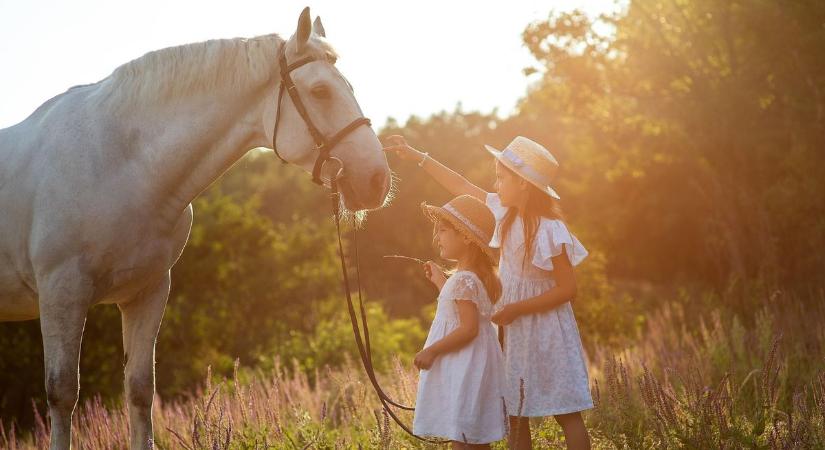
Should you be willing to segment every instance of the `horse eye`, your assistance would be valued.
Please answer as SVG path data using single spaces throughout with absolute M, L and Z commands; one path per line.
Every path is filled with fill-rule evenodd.
M 317 86 L 311 89 L 311 94 L 315 97 L 321 99 L 327 99 L 330 97 L 330 93 L 329 89 L 325 86 Z

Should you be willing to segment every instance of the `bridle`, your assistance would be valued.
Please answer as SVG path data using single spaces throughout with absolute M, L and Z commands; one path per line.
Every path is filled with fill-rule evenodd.
M 276 105 L 277 109 L 273 134 L 273 149 L 276 155 L 283 163 L 288 163 L 277 150 L 277 136 L 280 120 L 283 94 L 286 91 L 307 128 L 314 141 L 318 154 L 312 172 L 313 182 L 320 185 L 324 184 L 321 178 L 321 173 L 324 163 L 332 159 L 337 160 L 341 165 L 339 171 L 344 168 L 342 162 L 338 159 L 330 156 L 331 150 L 345 137 L 362 125 L 371 126 L 371 121 L 367 118 L 362 116 L 357 118 L 329 138 L 319 131 L 313 122 L 290 75 L 292 71 L 309 63 L 324 60 L 320 58 L 308 56 L 288 65 L 286 58 L 286 45 L 284 44 L 279 54 L 279 66 L 281 81 Z
M 277 109 L 273 135 L 273 149 L 277 157 L 284 163 L 288 163 L 278 152 L 276 142 L 283 96 L 284 91 L 288 92 L 293 104 L 306 125 L 319 153 L 314 164 L 312 175 L 316 184 L 325 185 L 321 177 L 322 168 L 326 162 L 332 160 L 337 162 L 339 166 L 337 171 L 329 180 L 334 221 L 336 228 L 344 288 L 348 311 L 359 355 L 366 373 L 385 411 L 405 432 L 419 440 L 435 444 L 442 444 L 449 441 L 418 436 L 406 425 L 401 420 L 390 407 L 395 407 L 409 411 L 414 411 L 413 407 L 403 405 L 391 399 L 380 386 L 376 376 L 373 364 L 367 319 L 362 297 L 358 256 L 357 228 L 354 232 L 355 264 L 361 324 L 359 324 L 351 294 L 351 290 L 342 241 L 340 224 L 341 214 L 338 181 L 342 176 L 344 168 L 342 161 L 330 155 L 330 151 L 346 136 L 362 125 L 371 126 L 370 120 L 362 116 L 354 120 L 330 138 L 326 138 L 313 123 L 290 76 L 290 72 L 311 62 L 324 60 L 313 57 L 305 57 L 291 64 L 287 64 L 285 53 L 285 45 L 283 45 L 279 57 L 281 81 L 277 102 Z M 362 336 L 361 325 L 363 326 L 363 338 Z

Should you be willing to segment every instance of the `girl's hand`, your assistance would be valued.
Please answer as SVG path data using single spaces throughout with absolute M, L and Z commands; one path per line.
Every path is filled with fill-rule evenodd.
M 428 261 L 423 264 L 425 277 L 440 289 L 446 281 L 446 277 L 444 273 L 444 269 L 440 266 L 432 261 Z
M 415 149 L 407 144 L 404 137 L 399 135 L 392 135 L 386 138 L 387 145 L 384 149 L 385 152 L 391 152 L 398 156 L 403 160 L 419 162 L 424 157 L 423 153 Z
M 507 305 L 498 312 L 491 316 L 491 321 L 500 326 L 508 325 L 514 321 L 519 315 L 514 306 L 511 304 Z
M 417 353 L 414 359 L 414 365 L 420 370 L 427 370 L 431 367 L 435 360 L 436 356 L 429 348 L 425 348 L 425 349 Z

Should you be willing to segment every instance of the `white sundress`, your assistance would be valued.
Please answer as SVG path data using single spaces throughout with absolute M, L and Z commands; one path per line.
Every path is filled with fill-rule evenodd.
M 553 309 L 540 313 L 521 316 L 505 327 L 504 350 L 507 384 L 505 391 L 508 413 L 513 416 L 535 417 L 571 413 L 585 410 L 593 407 L 586 364 L 580 336 L 570 301 Z M 570 232 L 561 220 L 541 218 L 533 244 L 532 258 L 523 265 L 525 241 L 521 218 L 517 217 L 511 224 L 506 242 L 501 243 L 501 224 L 508 208 L 503 206 L 497 193 L 489 193 L 485 202 L 496 218 L 496 228 L 490 243 L 490 247 L 501 248 L 499 270 L 502 286 L 502 295 L 496 306 L 496 312 L 507 305 L 534 297 L 553 288 L 555 284 L 552 274 L 553 266 L 551 257 L 560 255 L 563 246 L 572 265 L 578 265 L 589 253 Z M 523 379 L 523 401 L 520 393 Z
M 470 300 L 476 304 L 478 311 L 478 334 L 470 343 L 458 350 L 438 356 L 430 369 L 420 371 L 413 430 L 416 435 L 436 437 L 473 444 L 491 443 L 503 438 L 506 431 L 507 417 L 504 411 L 503 391 L 505 383 L 503 354 L 497 339 L 496 330 L 491 322 L 492 304 L 482 283 L 475 273 L 468 271 L 456 271 L 444 284 L 438 297 L 436 312 L 425 344 L 425 348 L 454 331 L 460 323 L 455 300 Z

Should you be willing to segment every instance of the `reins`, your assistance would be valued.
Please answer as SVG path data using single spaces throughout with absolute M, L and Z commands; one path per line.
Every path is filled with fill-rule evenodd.
M 298 113 L 304 122 L 315 144 L 315 149 L 318 153 L 312 172 L 313 182 L 320 185 L 324 185 L 321 175 L 323 167 L 328 161 L 336 161 L 339 166 L 336 173 L 330 178 L 331 199 L 338 244 L 345 295 L 352 328 L 361 361 L 370 382 L 380 401 L 384 411 L 408 434 L 422 441 L 437 444 L 447 443 L 447 440 L 433 439 L 417 436 L 396 414 L 392 407 L 414 412 L 414 407 L 407 406 L 394 401 L 385 393 L 377 379 L 373 365 L 366 311 L 363 304 L 358 256 L 357 228 L 354 232 L 356 280 L 358 284 L 358 294 L 360 315 L 363 328 L 363 337 L 351 295 L 351 290 L 342 241 L 340 222 L 341 214 L 338 181 L 343 175 L 344 166 L 342 160 L 330 155 L 331 150 L 346 136 L 362 125 L 371 126 L 369 119 L 362 117 L 357 118 L 330 137 L 324 136 L 314 124 L 291 77 L 292 71 L 306 64 L 320 60 L 312 57 L 307 57 L 290 64 L 286 61 L 285 44 L 279 53 L 279 63 L 281 80 L 277 101 L 277 108 L 273 134 L 273 151 L 283 163 L 287 162 L 277 150 L 277 137 L 281 116 L 283 95 L 286 91 Z
M 363 328 L 363 338 L 352 299 L 350 282 L 344 255 L 340 223 L 340 196 L 337 183 L 339 176 L 337 175 L 331 179 L 330 187 L 331 191 L 331 199 L 338 244 L 345 295 L 353 333 L 361 360 L 370 382 L 380 401 L 384 410 L 405 432 L 419 440 L 436 444 L 442 444 L 450 441 L 444 440 L 427 438 L 415 435 L 411 429 L 405 424 L 401 420 L 391 408 L 394 407 L 413 412 L 415 408 L 401 404 L 393 400 L 385 393 L 376 377 L 372 358 L 367 317 L 362 298 L 358 252 L 357 229 L 353 231 L 354 241 L 354 254 L 360 315 Z

